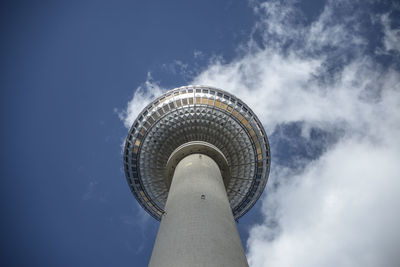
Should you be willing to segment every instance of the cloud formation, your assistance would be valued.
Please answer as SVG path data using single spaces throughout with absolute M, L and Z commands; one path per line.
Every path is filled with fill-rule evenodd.
M 308 25 L 301 22 L 301 13 L 294 4 L 270 1 L 254 6 L 260 20 L 255 27 L 254 36 L 243 48 L 243 56 L 229 63 L 215 62 L 194 79 L 193 83 L 217 86 L 233 93 L 249 104 L 260 118 L 270 135 L 273 152 L 280 148 L 275 145 L 281 138 L 290 147 L 297 147 L 297 138 L 287 139 L 278 132 L 279 128 L 294 124 L 300 127 L 300 135 L 311 148 L 318 138 L 310 133 L 316 130 L 338 136 L 333 142 L 317 143 L 323 152 L 305 162 L 300 151 L 290 166 L 284 163 L 292 157 L 273 159 L 272 172 L 263 201 L 264 222 L 251 228 L 248 242 L 248 258 L 251 266 L 395 266 L 400 260 L 396 249 L 400 244 L 400 235 L 397 227 L 400 223 L 400 216 L 396 210 L 400 200 L 398 192 L 400 188 L 399 176 L 400 143 L 398 139 L 400 135 L 400 77 L 398 69 L 377 62 L 373 55 L 366 53 L 369 41 L 363 34 L 363 10 L 342 1 L 328 2 L 317 20 Z M 387 16 L 383 16 L 384 45 L 382 49 L 393 50 L 400 41 L 393 29 L 388 28 Z
M 157 82 L 154 81 L 150 73 L 148 73 L 147 78 L 143 85 L 139 86 L 135 91 L 132 100 L 128 102 L 126 110 L 120 112 L 116 110 L 118 114 L 120 119 L 124 122 L 125 127 L 129 129 L 137 117 L 140 112 L 155 98 L 162 94 L 165 90 L 160 87 Z
M 390 26 L 390 9 L 381 14 L 371 14 L 371 6 L 378 4 L 373 1 L 366 3 L 343 1 L 328 1 L 316 21 L 308 22 L 294 1 L 269 1 L 264 3 L 253 3 L 258 21 L 249 40 L 240 46 L 240 56 L 228 63 L 215 58 L 210 65 L 194 78 L 192 84 L 203 84 L 218 87 L 233 93 L 246 102 L 260 118 L 270 138 L 272 149 L 272 166 L 270 179 L 262 199 L 263 223 L 252 226 L 247 244 L 248 257 L 251 267 L 272 266 L 276 267 L 293 266 L 394 266 L 400 262 L 400 256 L 396 251 L 400 244 L 400 215 L 397 207 L 400 202 L 399 160 L 400 156 L 400 74 L 396 65 L 379 61 L 376 54 L 370 52 L 371 34 L 367 28 L 378 23 L 382 30 L 374 51 L 383 51 L 399 64 L 398 45 L 400 41 L 398 30 Z M 138 88 L 125 113 L 120 116 L 128 128 L 144 106 L 163 90 L 149 78 L 143 87 Z M 281 157 L 273 157 L 286 149 L 294 152 Z M 289 129 L 293 134 L 289 139 L 282 129 Z
M 384 32 L 384 38 L 383 40 L 385 48 L 388 51 L 393 51 L 399 53 L 400 53 L 400 45 L 399 41 L 400 37 L 400 28 L 392 28 L 390 24 L 389 13 L 388 13 L 381 15 L 381 21 L 383 26 Z

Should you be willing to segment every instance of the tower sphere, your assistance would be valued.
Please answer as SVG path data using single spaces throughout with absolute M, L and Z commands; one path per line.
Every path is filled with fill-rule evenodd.
M 133 124 L 126 139 L 124 153 L 124 163 L 126 178 L 133 194 L 144 209 L 156 219 L 160 220 L 164 210 L 174 169 L 181 159 L 190 154 L 205 154 L 211 157 L 220 167 L 227 194 L 234 218 L 237 219 L 246 213 L 255 203 L 263 191 L 268 178 L 270 166 L 270 148 L 265 130 L 254 112 L 241 100 L 229 93 L 219 89 L 206 86 L 185 86 L 168 91 L 150 103 L 139 115 Z

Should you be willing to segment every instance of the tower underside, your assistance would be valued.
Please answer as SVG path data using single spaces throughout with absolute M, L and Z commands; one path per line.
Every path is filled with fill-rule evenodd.
M 248 265 L 233 215 L 219 167 L 213 159 L 206 155 L 200 154 L 191 154 L 182 159 L 176 166 L 165 207 L 165 212 L 161 218 L 161 222 L 154 247 L 149 266 L 157 267 L 218 266 L 244 267 Z
M 125 143 L 124 160 L 126 178 L 133 194 L 145 210 L 156 219 L 160 221 L 165 209 L 172 174 L 169 163 L 175 164 L 175 161 L 170 161 L 171 156 L 178 149 L 184 146 L 198 142 L 206 145 L 207 154 L 192 148 L 185 152 L 179 151 L 184 156 L 195 153 L 206 154 L 213 158 L 220 167 L 225 184 L 227 194 L 234 218 L 238 219 L 252 207 L 260 196 L 267 181 L 270 163 L 268 139 L 260 121 L 251 109 L 241 100 L 227 92 L 214 88 L 202 86 L 185 86 L 168 91 L 150 103 L 138 116 L 131 128 Z M 222 155 L 224 166 L 220 166 L 221 161 L 214 157 L 214 153 Z M 200 144 L 201 151 L 205 147 Z

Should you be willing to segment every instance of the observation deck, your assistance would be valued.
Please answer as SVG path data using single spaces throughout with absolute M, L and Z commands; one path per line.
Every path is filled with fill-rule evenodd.
M 188 155 L 202 153 L 207 155 L 214 159 L 220 168 L 233 215 L 236 220 L 246 213 L 255 203 L 262 193 L 268 180 L 270 165 L 270 149 L 266 133 L 260 121 L 251 109 L 241 100 L 229 93 L 219 89 L 205 86 L 185 86 L 168 91 L 150 103 L 138 116 L 132 126 L 126 139 L 124 153 L 124 166 L 127 181 L 133 194 L 144 209 L 157 220 L 161 219 L 167 199 L 174 168 L 180 159 Z

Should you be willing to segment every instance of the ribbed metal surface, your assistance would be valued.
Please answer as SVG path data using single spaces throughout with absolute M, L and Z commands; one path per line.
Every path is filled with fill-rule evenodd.
M 131 190 L 144 209 L 157 219 L 161 219 L 168 194 L 168 190 L 165 180 L 165 167 L 169 157 L 176 148 L 190 141 L 204 141 L 216 146 L 225 156 L 229 164 L 231 178 L 226 189 L 235 220 L 239 218 L 251 208 L 262 193 L 268 178 L 270 162 L 270 152 L 267 137 L 261 124 L 251 109 L 240 100 L 228 93 L 219 89 L 202 86 L 187 86 L 174 89 L 165 93 L 147 106 L 141 113 L 133 124 L 125 143 L 124 160 L 126 177 Z

